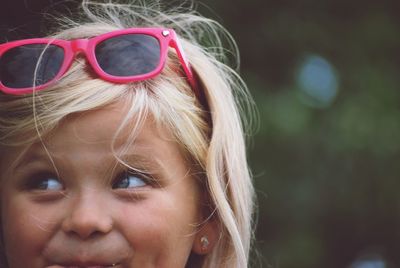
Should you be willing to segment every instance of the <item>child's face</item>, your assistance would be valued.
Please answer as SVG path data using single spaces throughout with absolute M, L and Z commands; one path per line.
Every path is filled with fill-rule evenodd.
M 107 107 L 101 110 L 69 118 L 50 136 L 45 139 L 45 143 L 57 169 L 58 175 L 40 142 L 33 146 L 19 159 L 17 168 L 11 165 L 20 154 L 23 148 L 7 150 L 0 170 L 0 174 L 3 181 L 1 189 L 1 207 L 2 229 L 8 262 L 11 268 L 76 267 L 106 267 L 114 264 L 118 267 L 184 267 L 193 245 L 197 224 L 201 221 L 199 189 L 177 145 L 169 132 L 165 129 L 157 129 L 149 119 L 124 157 L 130 165 L 151 173 L 152 179 L 147 179 L 145 175 L 124 172 L 124 168 L 118 163 L 113 171 L 116 162 L 111 151 L 111 141 L 123 116 L 121 104 Z M 122 149 L 123 139 L 116 143 L 116 150 Z

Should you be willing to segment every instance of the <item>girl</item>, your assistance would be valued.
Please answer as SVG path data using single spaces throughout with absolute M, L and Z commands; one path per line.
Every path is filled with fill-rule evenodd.
M 64 19 L 51 37 L 15 41 L 0 45 L 0 170 L 2 267 L 17 268 L 74 267 L 247 267 L 252 235 L 253 191 L 245 154 L 244 135 L 237 101 L 246 104 L 250 103 L 244 84 L 234 71 L 222 62 L 225 49 L 221 45 L 225 36 L 231 42 L 230 36 L 216 23 L 193 12 L 174 10 L 162 13 L 156 4 L 152 7 L 83 1 L 80 20 Z M 199 41 L 208 41 L 209 48 L 202 47 Z

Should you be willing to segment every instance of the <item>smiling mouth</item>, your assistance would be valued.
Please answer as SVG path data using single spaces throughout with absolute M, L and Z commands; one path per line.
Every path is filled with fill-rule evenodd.
M 67 266 L 63 268 L 110 268 L 115 267 L 114 263 L 113 265 L 104 266 L 100 265 L 92 266 Z
M 63 268 L 108 268 L 115 267 L 115 265 L 104 266 L 100 266 L 99 265 L 95 266 L 67 266 Z
M 112 264 L 110 265 L 54 265 L 46 267 L 47 268 L 114 268 L 118 266 L 118 264 Z

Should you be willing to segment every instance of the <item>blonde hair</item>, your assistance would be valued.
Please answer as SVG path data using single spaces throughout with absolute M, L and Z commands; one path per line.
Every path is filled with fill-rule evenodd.
M 52 37 L 65 39 L 86 38 L 117 29 L 133 27 L 160 26 L 175 29 L 182 43 L 183 49 L 197 77 L 197 81 L 206 99 L 206 104 L 202 103 L 195 95 L 185 79 L 176 69 L 179 64 L 173 52 L 170 53 L 167 65 L 160 76 L 143 82 L 127 84 L 112 84 L 96 78 L 91 72 L 85 61 L 78 58 L 65 76 L 53 86 L 32 95 L 16 96 L 0 94 L 0 144 L 4 146 L 14 146 L 32 142 L 43 137 L 58 125 L 67 115 L 96 109 L 124 98 L 130 107 L 120 128 L 121 132 L 133 118 L 138 119 L 138 127 L 132 131 L 132 139 L 141 122 L 150 114 L 158 122 L 169 128 L 192 162 L 204 174 L 203 179 L 211 204 L 211 213 L 220 225 L 220 237 L 212 252 L 205 256 L 202 267 L 247 267 L 253 234 L 252 227 L 252 219 L 254 207 L 254 193 L 246 156 L 244 129 L 249 129 L 251 124 L 252 104 L 245 85 L 235 71 L 225 63 L 230 59 L 226 56 L 229 52 L 233 58 L 239 55 L 235 43 L 225 29 L 216 22 L 198 15 L 194 10 L 193 5 L 183 8 L 182 6 L 164 11 L 158 1 L 146 5 L 142 3 L 116 4 L 109 2 L 98 3 L 84 0 L 81 6 L 81 13 L 78 21 L 72 18 L 62 19 L 57 31 Z M 251 115 L 246 120 L 242 115 Z M 204 41 L 208 46 L 200 45 Z

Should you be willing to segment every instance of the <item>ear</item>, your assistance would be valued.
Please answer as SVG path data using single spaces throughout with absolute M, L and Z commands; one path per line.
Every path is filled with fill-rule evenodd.
M 195 253 L 200 255 L 204 255 L 210 253 L 215 245 L 216 245 L 220 237 L 220 229 L 219 225 L 215 219 L 211 218 L 201 226 L 199 230 L 196 234 L 192 250 Z

